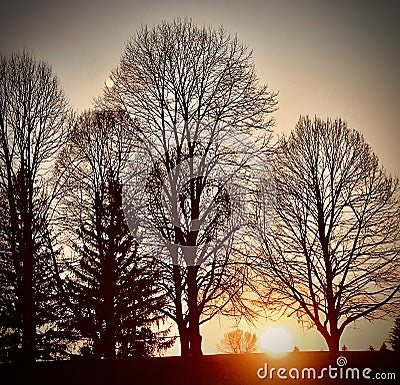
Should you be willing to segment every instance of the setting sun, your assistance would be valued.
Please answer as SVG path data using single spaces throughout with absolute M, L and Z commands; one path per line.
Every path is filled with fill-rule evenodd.
M 276 354 L 292 351 L 294 346 L 292 338 L 290 334 L 285 330 L 281 328 L 277 327 L 272 327 L 266 329 L 260 337 L 260 341 L 261 349 L 268 352 Z

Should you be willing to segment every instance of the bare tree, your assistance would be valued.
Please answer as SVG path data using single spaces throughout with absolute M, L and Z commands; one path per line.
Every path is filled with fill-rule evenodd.
M 274 173 L 276 181 L 276 217 L 271 232 L 262 231 L 266 258 L 264 266 L 273 273 L 272 284 L 276 293 L 269 298 L 278 310 L 284 309 L 290 314 L 296 314 L 300 319 L 309 321 L 323 336 L 332 352 L 338 352 L 340 337 L 347 326 L 362 318 L 370 320 L 385 317 L 388 307 L 396 301 L 399 288 L 399 179 L 388 176 L 379 165 L 378 159 L 360 133 L 351 129 L 340 119 L 323 121 L 318 118 L 301 117 L 292 134 L 281 141 L 274 164 Z
M 257 336 L 249 332 L 245 332 L 237 328 L 236 330 L 226 333 L 219 343 L 217 345 L 217 350 L 223 353 L 231 354 L 231 353 L 235 354 L 246 353 L 251 353 L 255 351 L 257 346 Z
M 142 27 L 127 45 L 119 66 L 111 75 L 115 86 L 106 90 L 104 102 L 124 109 L 137 120 L 138 134 L 142 143 L 139 159 L 144 175 L 143 208 L 145 220 L 140 223 L 148 237 L 159 240 L 153 241 L 165 279 L 164 287 L 170 298 L 170 304 L 163 311 L 176 322 L 179 330 L 182 356 L 201 356 L 201 338 L 199 326 L 233 304 L 234 299 L 240 300 L 244 272 L 234 263 L 232 243 L 241 218 L 239 212 L 244 206 L 244 178 L 256 189 L 257 182 L 250 183 L 250 163 L 266 151 L 272 122 L 271 115 L 276 105 L 276 94 L 259 84 L 255 71 L 251 52 L 222 28 L 216 29 L 195 26 L 190 20 L 163 22 L 152 28 Z M 254 136 L 254 142 L 240 140 L 241 136 L 250 135 Z M 249 315 L 251 308 L 233 310 Z
M 2 302 L 2 325 L 8 336 L 14 335 L 17 348 L 22 341 L 22 355 L 25 360 L 32 360 L 37 353 L 39 338 L 43 330 L 48 328 L 49 316 L 54 315 L 47 306 L 56 299 L 55 289 L 47 285 L 55 282 L 56 269 L 50 233 L 51 204 L 55 189 L 50 185 L 49 176 L 50 163 L 58 150 L 63 144 L 65 129 L 69 114 L 66 100 L 58 80 L 46 62 L 36 60 L 30 53 L 13 53 L 10 57 L 0 56 L 0 183 L 1 193 L 5 198 L 5 211 L 7 227 L 7 251 L 1 255 L 9 262 L 2 261 L 2 267 L 7 266 L 3 276 L 8 278 L 4 281 L 9 295 L 7 305 Z M 49 296 L 53 297 L 44 307 L 44 302 L 49 300 Z

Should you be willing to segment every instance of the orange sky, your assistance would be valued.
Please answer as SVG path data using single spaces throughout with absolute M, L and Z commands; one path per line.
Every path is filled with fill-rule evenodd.
M 188 16 L 200 24 L 224 25 L 227 30 L 235 34 L 253 50 L 257 71 L 262 82 L 268 83 L 271 89 L 279 92 L 279 110 L 276 114 L 276 133 L 289 132 L 294 126 L 300 114 L 316 114 L 322 117 L 343 117 L 352 127 L 361 131 L 389 172 L 400 175 L 400 123 L 399 61 L 400 57 L 398 16 L 400 3 L 396 1 L 303 1 L 299 0 L 273 1 L 161 1 L 147 0 L 142 2 L 129 0 L 78 1 L 60 2 L 48 0 L 14 1 L 2 6 L 2 21 L 0 25 L 0 51 L 4 53 L 26 47 L 48 61 L 59 76 L 72 105 L 80 111 L 91 106 L 92 98 L 99 96 L 110 69 L 116 66 L 126 42 L 141 24 L 153 24 L 165 19 Z M 348 329 L 342 340 L 350 349 L 367 349 L 370 344 L 377 346 L 386 338 L 391 323 L 383 322 L 371 324 L 360 322 L 357 330 Z M 302 349 L 319 349 L 326 346 L 316 332 L 303 333 L 295 321 L 285 319 L 282 325 L 294 334 L 295 344 Z M 229 328 L 229 323 L 220 328 L 218 321 L 203 327 L 205 353 L 214 352 L 216 343 Z M 262 324 L 256 332 L 260 333 L 266 325 Z

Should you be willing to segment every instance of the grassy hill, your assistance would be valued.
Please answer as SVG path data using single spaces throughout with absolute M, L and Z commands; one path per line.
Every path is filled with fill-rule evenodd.
M 69 361 L 36 363 L 32 368 L 21 367 L 15 364 L 1 364 L 0 369 L 0 384 L 9 385 L 15 384 L 66 385 L 94 384 L 99 385 L 107 384 L 124 385 L 156 384 L 169 385 L 217 385 L 288 384 L 368 384 L 375 383 L 396 384 L 400 383 L 400 354 L 393 352 L 347 352 L 339 354 L 346 359 L 347 363 L 342 358 L 340 362 L 330 356 L 328 352 L 304 352 L 292 353 L 279 357 L 275 357 L 260 353 L 239 355 L 211 355 L 202 357 L 200 361 L 195 363 L 176 357 L 165 357 L 142 360 L 119 360 L 112 362 L 100 360 L 77 359 Z M 363 378 L 363 372 L 367 375 L 372 379 Z M 386 378 L 378 381 L 377 377 Z M 329 377 L 336 375 L 335 380 Z M 360 379 L 354 379 L 358 374 Z

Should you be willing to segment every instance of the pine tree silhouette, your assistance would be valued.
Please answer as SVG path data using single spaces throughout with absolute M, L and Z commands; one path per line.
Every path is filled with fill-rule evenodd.
M 93 356 L 111 359 L 117 357 L 148 357 L 171 346 L 175 340 L 166 338 L 169 329 L 156 333 L 151 327 L 164 319 L 160 311 L 164 302 L 163 296 L 157 293 L 156 283 L 158 276 L 151 258 L 139 255 L 137 243 L 130 232 L 124 218 L 122 206 L 122 185 L 110 175 L 108 179 L 95 194 L 92 218 L 82 222 L 78 231 L 78 242 L 73 243 L 75 251 L 80 257 L 79 262 L 71 266 L 72 275 L 67 280 L 67 288 L 72 295 L 71 299 L 73 314 L 71 324 L 87 340 Z
M 33 201 L 33 217 L 30 221 L 31 225 L 30 231 L 24 228 L 22 217 L 27 216 L 26 203 L 23 198 L 28 178 L 22 174 L 24 170 L 20 170 L 14 182 L 14 194 L 15 210 L 18 220 L 12 232 L 9 209 L 5 200 L 1 196 L 0 213 L 1 218 L 0 231 L 0 290 L 1 294 L 0 299 L 0 360 L 7 361 L 13 361 L 21 359 L 21 352 L 23 336 L 23 314 L 26 303 L 23 293 L 23 266 L 27 263 L 26 242 L 24 238 L 24 231 L 32 234 L 32 276 L 31 281 L 33 324 L 34 332 L 33 359 L 54 359 L 66 356 L 66 333 L 58 327 L 59 320 L 65 316 L 60 289 L 57 261 L 60 252 L 53 249 L 53 237 L 49 229 L 49 225 L 45 214 L 46 206 L 46 197 L 39 194 Z
M 389 335 L 389 340 L 388 340 L 391 345 L 392 349 L 395 351 L 400 351 L 400 316 L 398 316 L 395 320 L 394 326 L 392 328 Z

